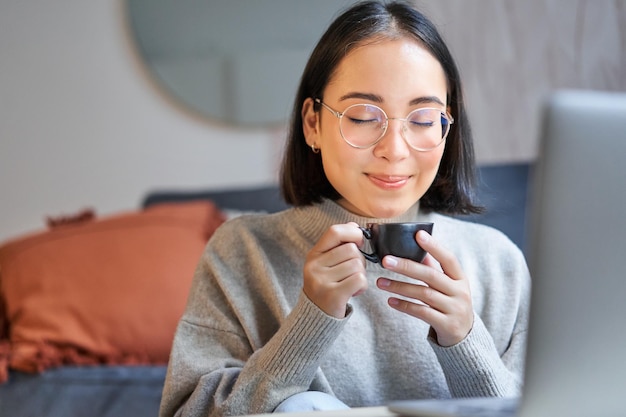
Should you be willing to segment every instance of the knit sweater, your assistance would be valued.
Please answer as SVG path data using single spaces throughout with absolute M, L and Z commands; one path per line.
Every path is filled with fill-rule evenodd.
M 366 268 L 369 287 L 363 294 L 352 298 L 344 320 L 328 316 L 303 294 L 303 267 L 306 255 L 331 225 L 352 222 L 362 225 L 376 220 L 354 215 L 331 200 L 316 205 L 289 209 L 275 214 L 242 216 L 224 223 L 211 238 L 197 268 L 186 308 L 175 335 L 161 405 L 161 416 L 220 416 L 271 412 L 276 406 L 291 395 L 311 389 L 333 395 L 351 407 L 384 405 L 391 400 L 475 396 L 517 396 L 521 389 L 530 287 L 530 278 L 523 254 L 504 234 L 490 227 L 419 210 L 419 203 L 400 217 L 378 221 L 421 221 L 434 223 L 433 237 L 443 246 L 455 254 L 469 280 L 474 310 L 474 324 L 467 337 L 456 345 L 444 347 L 437 344 L 426 323 L 391 308 L 387 303 L 390 294 L 377 288 L 374 281 L 381 276 L 408 280 L 368 261 Z

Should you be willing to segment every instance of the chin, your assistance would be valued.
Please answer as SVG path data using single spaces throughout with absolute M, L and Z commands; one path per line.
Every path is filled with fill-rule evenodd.
M 382 203 L 371 205 L 370 208 L 370 217 L 385 219 L 397 217 L 403 214 L 413 206 L 416 202 L 410 202 L 404 203 L 400 202 L 396 202 L 388 204 Z
M 405 213 L 408 208 L 403 210 L 384 209 L 380 210 L 376 210 L 376 212 L 372 213 L 371 217 L 375 218 L 386 219 L 397 217 Z
M 388 196 L 371 196 L 365 199 L 357 198 L 351 201 L 345 198 L 337 200 L 339 204 L 349 211 L 359 216 L 383 219 L 393 218 L 402 215 L 415 205 L 419 198 L 412 196 L 404 196 L 404 198 L 396 196 L 394 197 Z

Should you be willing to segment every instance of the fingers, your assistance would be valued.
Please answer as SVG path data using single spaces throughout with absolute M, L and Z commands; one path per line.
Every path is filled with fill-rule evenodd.
M 419 231 L 416 236 L 417 243 L 437 261 L 442 269 L 446 274 L 448 276 L 453 279 L 463 279 L 463 272 L 455 256 L 449 251 L 440 245 L 431 235 L 424 231 Z
M 458 284 L 457 290 L 451 295 L 444 294 L 428 285 L 402 282 L 380 277 L 377 281 L 378 288 L 398 295 L 402 298 L 394 297 L 389 298 L 388 303 L 392 308 L 422 320 L 432 326 L 436 333 L 438 343 L 443 346 L 451 346 L 461 341 L 469 332 L 473 324 L 473 309 L 468 286 L 462 281 L 452 281 Z
M 345 243 L 355 243 L 358 247 L 362 245 L 364 238 L 362 232 L 357 224 L 351 221 L 350 223 L 333 225 L 328 230 L 320 239 L 312 250 L 319 253 L 323 253 L 333 249 Z
M 445 311 L 450 297 L 429 286 L 417 283 L 410 283 L 393 280 L 386 278 L 379 278 L 377 281 L 377 286 L 382 289 L 390 293 L 398 295 L 405 299 L 409 299 L 416 302 L 420 305 L 425 305 L 439 311 Z
M 389 270 L 417 280 L 416 282 L 405 282 L 382 278 L 378 279 L 377 286 L 381 289 L 399 296 L 389 298 L 389 305 L 395 309 L 422 320 L 429 324 L 435 329 L 439 343 L 445 346 L 449 346 L 458 342 L 464 338 L 470 330 L 473 323 L 473 310 L 469 284 L 458 261 L 452 252 L 439 245 L 437 241 L 425 232 L 419 232 L 416 237 L 418 244 L 429 253 L 421 264 L 410 260 L 387 255 L 383 260 L 383 266 Z
M 308 298 L 323 311 L 330 316 L 341 318 L 345 317 L 346 307 L 351 297 L 358 295 L 365 291 L 368 285 L 366 277 L 364 272 L 355 272 L 350 275 L 342 277 L 340 281 L 323 279 L 317 279 L 305 280 L 305 284 L 303 289 Z
M 421 263 L 428 266 L 433 268 L 443 273 L 443 269 L 438 261 L 431 255 L 427 253 L 425 257 Z
M 443 313 L 426 305 L 395 298 L 390 298 L 388 302 L 391 307 L 397 310 L 422 320 L 430 325 L 435 331 L 437 338 L 437 342 L 442 346 L 451 346 L 456 344 L 463 340 L 470 331 L 473 325 L 473 312 L 471 311 L 467 314 L 459 314 L 455 315 Z
M 451 289 L 450 279 L 455 280 L 460 280 L 464 279 L 464 273 L 454 254 L 438 244 L 434 238 L 424 231 L 420 231 L 417 235 L 417 241 L 420 246 L 428 252 L 423 262 L 419 263 L 407 259 L 390 256 L 386 256 L 383 260 L 383 266 L 389 270 L 422 281 L 428 285 L 441 291 L 447 294 Z
M 364 259 L 357 246 L 363 242 L 363 235 L 356 222 L 331 226 L 312 249 L 307 256 L 304 267 L 304 283 L 303 290 L 310 300 L 326 313 L 338 318 L 344 318 L 346 306 L 350 298 L 363 292 L 367 287 Z
M 428 323 L 435 328 L 441 328 L 446 318 L 445 314 L 425 304 L 392 297 L 388 301 L 389 306 L 399 311 Z

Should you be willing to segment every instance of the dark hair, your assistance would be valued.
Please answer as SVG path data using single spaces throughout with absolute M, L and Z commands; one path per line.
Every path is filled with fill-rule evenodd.
M 482 208 L 473 204 L 473 190 L 475 179 L 475 167 L 472 136 L 467 115 L 464 107 L 460 76 L 455 63 L 445 43 L 430 20 L 408 4 L 400 2 L 383 3 L 375 1 L 357 3 L 341 14 L 328 28 L 313 51 L 304 70 L 296 96 L 290 123 L 290 129 L 281 171 L 281 190 L 286 201 L 295 206 L 304 206 L 319 202 L 324 198 L 336 200 L 341 197 L 328 180 L 323 169 L 321 157 L 307 146 L 303 132 L 301 112 L 305 99 L 322 97 L 323 92 L 338 65 L 348 52 L 372 38 L 396 38 L 405 36 L 418 40 L 440 63 L 448 81 L 448 95 L 447 100 L 451 114 L 455 121 L 451 126 L 438 172 L 432 184 L 420 201 L 420 208 L 453 214 L 465 214 L 482 212 Z

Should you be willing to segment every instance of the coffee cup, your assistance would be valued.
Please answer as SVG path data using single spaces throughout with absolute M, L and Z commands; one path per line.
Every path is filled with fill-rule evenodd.
M 392 255 L 397 257 L 410 259 L 420 263 L 424 258 L 427 252 L 419 246 L 416 241 L 416 233 L 420 230 L 424 230 L 430 234 L 432 234 L 434 224 L 425 222 L 408 222 L 406 223 L 370 223 L 365 227 L 360 227 L 363 233 L 364 237 L 370 241 L 370 245 L 373 252 L 369 253 L 361 251 L 367 260 L 376 263 L 381 263 L 383 258 L 387 255 Z

